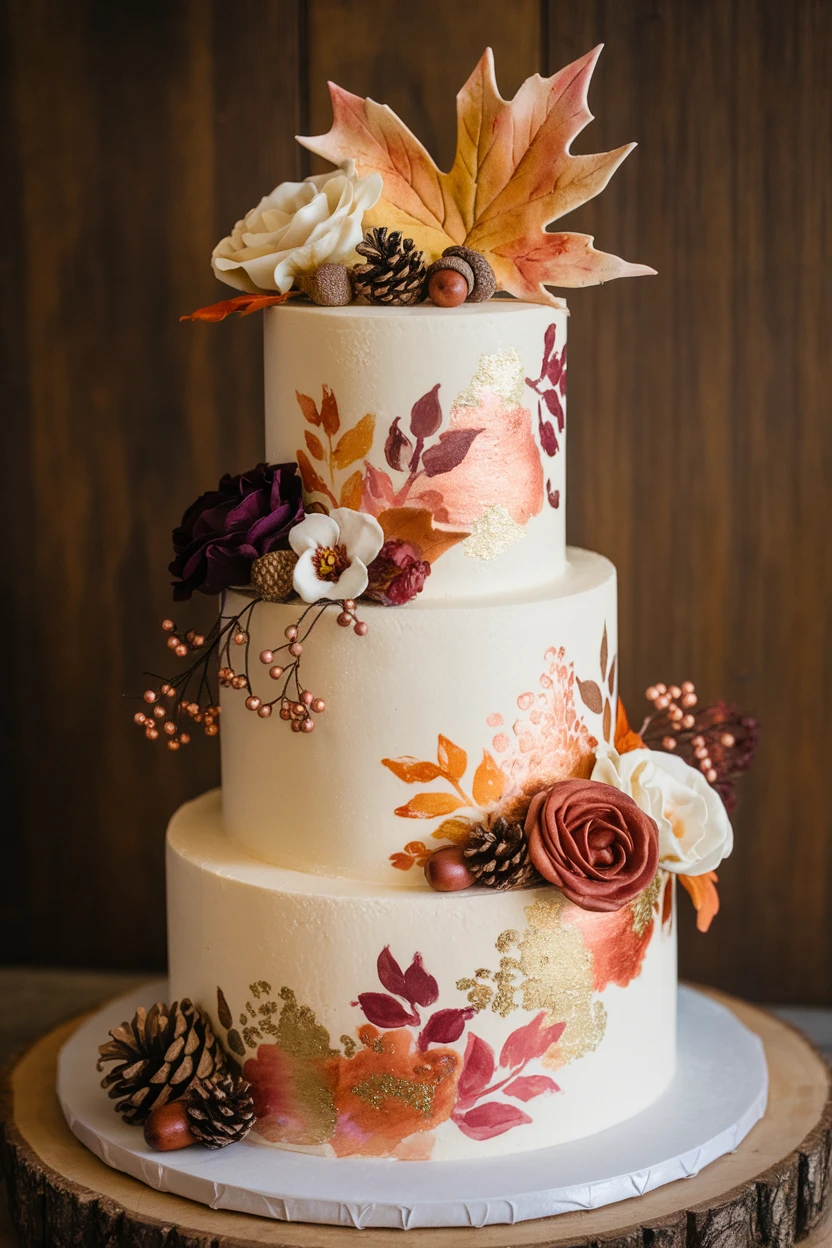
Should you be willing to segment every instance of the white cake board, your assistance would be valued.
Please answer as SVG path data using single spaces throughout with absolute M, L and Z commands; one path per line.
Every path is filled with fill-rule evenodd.
M 437 1163 L 366 1159 L 331 1159 L 255 1145 L 246 1141 L 215 1152 L 197 1146 L 166 1154 L 147 1149 L 141 1131 L 122 1122 L 102 1088 L 95 1067 L 97 1048 L 109 1030 L 142 1006 L 166 998 L 166 983 L 160 980 L 110 1003 L 76 1030 L 59 1055 L 57 1092 L 69 1129 L 103 1162 L 151 1186 L 210 1206 L 284 1220 L 361 1227 L 475 1227 L 528 1220 L 615 1203 L 694 1174 L 723 1154 L 734 1150 L 765 1112 L 769 1084 L 762 1042 L 727 1009 L 690 988 L 680 988 L 678 1068 L 671 1086 L 649 1109 L 617 1126 L 575 1142 L 491 1159 Z

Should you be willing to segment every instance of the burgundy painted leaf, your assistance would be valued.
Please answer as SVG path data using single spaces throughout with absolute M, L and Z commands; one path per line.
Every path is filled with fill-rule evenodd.
M 442 1009 L 434 1013 L 428 1021 L 419 1038 L 419 1051 L 425 1051 L 431 1043 L 450 1044 L 458 1040 L 464 1030 L 465 1024 L 477 1012 L 472 1006 L 463 1009 L 457 1008 Z
M 561 395 L 565 398 L 567 385 L 567 364 L 566 360 L 567 352 L 567 346 L 565 343 L 560 355 L 560 370 L 559 387 Z
M 505 1094 L 526 1102 L 542 1094 L 559 1092 L 560 1088 L 550 1077 L 542 1075 L 517 1077 L 503 1089 Z
M 549 421 L 544 421 L 540 402 L 538 402 L 538 411 L 539 433 L 541 445 L 544 452 L 550 457 L 554 457 L 557 453 L 559 449 L 554 427 Z
M 432 477 L 449 472 L 464 460 L 474 440 L 482 430 L 478 429 L 461 429 L 443 432 L 436 443 L 422 454 L 422 465 L 427 477 Z
M 559 355 L 556 351 L 551 357 L 547 363 L 547 367 L 545 371 L 547 379 L 553 387 L 557 387 L 561 379 L 563 364 L 562 366 L 563 352 Z
M 395 418 L 391 424 L 385 444 L 384 452 L 387 463 L 394 471 L 403 471 L 402 457 L 404 453 L 410 449 L 412 444 L 399 427 L 399 418 Z
M 559 507 L 560 499 L 560 491 L 552 488 L 551 480 L 547 480 L 547 498 L 550 505 L 553 509 L 557 509 Z
M 419 399 L 413 406 L 411 410 L 410 425 L 411 432 L 418 438 L 422 440 L 432 436 L 440 428 L 442 421 L 442 413 L 438 396 L 439 382 L 434 387 Z
M 543 392 L 543 399 L 551 415 L 556 419 L 559 432 L 563 432 L 565 425 L 565 418 L 560 398 L 556 389 L 550 389 Z
M 487 1102 L 462 1114 L 454 1113 L 453 1118 L 460 1130 L 470 1138 L 480 1141 L 491 1139 L 502 1134 L 515 1127 L 531 1123 L 532 1119 L 525 1113 L 515 1106 L 494 1102 Z
M 439 993 L 437 981 L 424 969 L 421 954 L 416 952 L 410 966 L 404 974 L 404 991 L 400 994 L 410 1001 L 411 1005 L 428 1006 L 432 1004 L 437 1000 Z
M 593 681 L 582 681 L 578 678 L 577 683 L 582 700 L 589 710 L 598 715 L 602 714 L 603 708 L 603 698 L 599 687 L 597 683 Z
M 418 1025 L 420 1021 L 418 1014 L 408 1012 L 400 1002 L 387 994 L 371 992 L 360 994 L 358 998 L 358 1003 L 369 1021 L 376 1026 L 386 1029 L 397 1028 L 409 1025 Z
M 475 1101 L 488 1085 L 495 1071 L 495 1058 L 491 1046 L 473 1033 L 469 1033 L 462 1070 L 457 1089 L 458 1103 L 462 1105 Z
M 401 997 L 407 997 L 405 986 L 405 976 L 398 963 L 393 957 L 388 946 L 381 951 L 377 961 L 377 971 L 380 982 L 387 991 Z
M 555 1044 L 564 1030 L 565 1023 L 561 1023 L 545 1026 L 546 1012 L 541 1010 L 530 1022 L 511 1033 L 503 1045 L 500 1056 L 500 1065 L 504 1067 L 515 1068 L 543 1055 L 551 1045 Z
M 544 352 L 540 377 L 541 381 L 546 374 L 556 339 L 556 324 L 552 323 L 547 327 L 544 337 Z

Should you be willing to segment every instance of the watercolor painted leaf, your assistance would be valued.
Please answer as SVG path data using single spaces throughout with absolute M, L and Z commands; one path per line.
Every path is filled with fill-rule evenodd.
M 365 463 L 364 487 L 363 492 L 363 509 L 376 516 L 380 517 L 385 509 L 389 509 L 395 497 L 395 493 L 392 482 L 388 474 L 375 468 L 369 463 Z
M 555 389 L 550 389 L 543 392 L 543 398 L 550 415 L 554 417 L 557 423 L 558 431 L 562 433 L 565 427 L 565 418 L 562 405 L 558 394 Z
M 437 765 L 429 761 L 421 761 L 408 755 L 395 759 L 382 759 L 382 765 L 388 768 L 401 780 L 408 784 L 417 783 L 427 783 L 442 776 L 443 772 Z
M 608 655 L 608 637 L 606 624 L 604 624 L 600 650 L 600 663 L 602 681 L 606 674 Z
M 438 981 L 424 969 L 422 955 L 417 952 L 404 975 L 404 990 L 402 994 L 412 1005 L 425 1007 L 432 1004 L 437 1000 L 439 994 Z
M 410 428 L 415 437 L 423 441 L 438 431 L 442 422 L 442 411 L 438 396 L 439 382 L 434 387 L 416 401 L 411 410 L 410 421 Z
M 197 309 L 193 313 L 180 316 L 180 322 L 191 321 L 210 323 L 217 323 L 236 313 L 242 316 L 246 316 L 270 306 L 282 303 L 301 292 L 292 291 L 278 295 L 258 293 L 245 294 Z
M 420 1021 L 419 1017 L 407 1011 L 400 1001 L 384 993 L 369 992 L 360 994 L 357 1002 L 367 1018 L 375 1026 L 386 1029 L 396 1028 L 412 1025 L 418 1025 Z
M 550 1046 L 556 1043 L 565 1029 L 565 1023 L 546 1025 L 546 1011 L 541 1011 L 527 1024 L 513 1031 L 504 1043 L 500 1056 L 500 1066 L 514 1068 L 524 1065 L 529 1061 L 542 1056 Z
M 397 538 L 419 548 L 423 559 L 432 563 L 449 549 L 469 536 L 468 532 L 447 531 L 434 528 L 432 511 L 421 508 L 395 507 L 380 512 L 377 517 L 387 540 Z
M 390 947 L 386 946 L 379 955 L 377 962 L 377 971 L 379 980 L 384 988 L 389 992 L 397 996 L 406 997 L 404 973 L 396 960 L 391 953 Z
M 473 778 L 472 795 L 476 805 L 484 807 L 498 801 L 502 795 L 505 787 L 506 778 L 491 754 L 484 750 L 482 760 L 477 768 Z
M 580 695 L 582 700 L 589 710 L 596 714 L 601 715 L 603 711 L 603 698 L 599 687 L 597 683 L 593 681 L 582 681 L 577 678 L 577 683 Z
M 458 1100 L 460 1104 L 471 1103 L 479 1097 L 488 1085 L 493 1076 L 496 1066 L 493 1050 L 489 1044 L 476 1035 L 469 1033 L 462 1069 L 457 1088 Z
M 333 454 L 333 461 L 336 468 L 340 470 L 344 470 L 358 460 L 363 459 L 368 455 L 372 445 L 375 429 L 375 417 L 368 413 L 352 428 L 344 433 L 334 449 Z
M 438 738 L 437 758 L 442 774 L 455 781 L 459 781 L 464 774 L 467 766 L 467 754 L 465 750 L 458 746 L 441 733 Z
M 479 429 L 459 429 L 445 432 L 439 435 L 438 442 L 426 450 L 422 455 L 422 466 L 426 476 L 430 478 L 450 472 L 463 462 L 474 440 L 483 431 Z
M 424 842 L 415 840 L 407 843 L 404 848 L 405 852 L 417 857 L 428 854 L 429 852 Z
M 419 1037 L 418 1046 L 420 1051 L 425 1052 L 431 1043 L 450 1044 L 459 1039 L 463 1032 L 467 1021 L 475 1015 L 476 1011 L 472 1006 L 467 1008 L 450 1008 L 439 1010 L 431 1016 Z
M 312 425 L 319 426 L 321 423 L 321 416 L 313 399 L 309 396 L 296 391 L 296 398 L 305 420 Z
M 670 874 L 668 873 L 665 883 L 662 901 L 661 920 L 662 927 L 668 927 L 672 924 L 673 908 L 673 898 L 674 892 L 672 878 Z
M 613 696 L 615 685 L 615 677 L 617 661 L 617 656 L 613 656 L 612 663 L 611 661 L 608 677 L 608 687 L 610 695 Z
M 455 1112 L 453 1119 L 461 1131 L 468 1137 L 478 1141 L 482 1141 L 494 1138 L 518 1126 L 529 1124 L 533 1119 L 517 1107 L 497 1102 L 487 1102 L 461 1114 Z
M 636 749 L 644 748 L 644 742 L 640 734 L 630 728 L 626 711 L 623 702 L 620 697 L 617 702 L 617 711 L 614 741 L 614 747 L 620 755 Z
M 517 1077 L 504 1088 L 505 1094 L 526 1102 L 542 1094 L 559 1092 L 560 1088 L 551 1077 L 541 1075 Z
M 384 191 L 376 206 L 365 215 L 364 227 L 382 224 L 405 232 L 432 261 L 451 243 L 464 243 L 484 253 L 494 267 L 500 287 L 521 298 L 553 303 L 543 284 L 577 286 L 653 270 L 577 247 L 574 256 L 561 242 L 550 256 L 541 243 L 550 237 L 569 240 L 570 235 L 548 236 L 544 227 L 598 194 L 633 147 L 632 143 L 606 154 L 572 155 L 570 145 L 591 119 L 586 90 L 601 48 L 597 48 L 549 78 L 531 75 L 509 102 L 498 94 L 491 49 L 487 49 L 457 96 L 457 150 L 451 171 L 442 174 L 423 146 L 391 110 L 330 84 L 334 123 L 326 135 L 298 138 L 305 147 L 337 165 L 352 157 L 360 174 L 381 173 Z
M 399 416 L 391 423 L 385 443 L 384 453 L 386 461 L 392 470 L 400 472 L 404 470 L 402 458 L 412 447 L 412 443 L 399 427 Z
M 306 445 L 311 455 L 317 460 L 321 461 L 325 459 L 325 450 L 319 438 L 309 430 L 305 430 L 304 435 Z
M 405 871 L 410 870 L 414 864 L 414 859 L 408 854 L 401 852 L 397 852 L 389 856 L 390 863 L 394 868 Z
M 602 725 L 602 733 L 604 741 L 610 742 L 612 726 L 612 716 L 610 700 L 607 697 L 604 701 Z
M 299 469 L 304 489 L 307 493 L 322 493 L 331 497 L 329 488 L 312 464 L 308 457 L 302 449 L 298 449 L 296 455 Z
M 711 871 L 698 876 L 678 875 L 679 881 L 690 895 L 697 913 L 696 925 L 698 931 L 706 933 L 719 910 L 719 898 L 716 886 L 718 879 L 716 872 Z
M 440 792 L 436 793 L 419 793 L 406 804 L 396 808 L 394 813 L 399 817 L 410 818 L 428 819 L 450 814 L 465 804 L 460 798 L 453 794 Z
M 555 345 L 557 328 L 554 322 L 547 326 L 544 336 L 544 351 L 539 380 L 542 380 L 547 374 L 549 363 Z
M 340 427 L 340 420 L 337 403 L 333 392 L 330 387 L 323 385 L 320 415 L 322 427 L 329 437 L 333 437 L 338 431 Z
M 340 493 L 340 506 L 358 511 L 361 507 L 364 478 L 360 470 L 352 474 L 343 484 Z
M 559 508 L 560 494 L 559 490 L 554 490 L 550 480 L 547 480 L 547 498 L 550 505 L 553 509 Z
M 435 831 L 431 833 L 432 838 L 449 841 L 453 844 L 461 844 L 468 839 L 471 829 L 471 822 L 463 818 L 451 818 L 443 821 Z
M 552 423 L 543 419 L 542 410 L 540 402 L 538 400 L 538 429 L 541 446 L 545 454 L 551 458 L 557 454 L 559 447 L 554 427 Z

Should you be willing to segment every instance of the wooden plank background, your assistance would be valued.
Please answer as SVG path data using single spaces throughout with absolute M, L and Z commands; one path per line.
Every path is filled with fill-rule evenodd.
M 569 539 L 606 553 L 619 565 L 623 693 L 635 713 L 646 683 L 692 677 L 705 697 L 729 696 L 760 716 L 765 730 L 757 768 L 743 786 L 735 853 L 721 873 L 722 912 L 708 938 L 682 924 L 684 973 L 756 999 L 832 1003 L 832 944 L 825 914 L 832 887 L 832 838 L 826 741 L 831 694 L 832 492 L 830 229 L 832 7 L 824 0 L 455 0 L 431 3 L 366 0 L 144 0 L 6 0 L 3 6 L 2 234 L 3 238 L 4 541 L 5 824 L 0 956 L 7 961 L 152 968 L 164 962 L 163 828 L 175 805 L 217 781 L 217 754 L 206 741 L 176 757 L 138 740 L 122 696 L 163 653 L 158 623 L 168 609 L 169 532 L 187 502 L 226 470 L 245 468 L 262 452 L 262 374 L 259 318 L 214 329 L 177 325 L 178 314 L 222 296 L 207 264 L 214 241 L 275 182 L 311 171 L 292 135 L 325 131 L 330 121 L 325 79 L 391 104 L 446 166 L 452 157 L 455 92 L 487 43 L 494 45 L 502 94 L 511 94 L 529 72 L 554 69 L 605 40 L 590 99 L 598 118 L 575 147 L 590 152 L 637 138 L 641 144 L 601 198 L 568 218 L 567 227 L 596 232 L 600 247 L 656 266 L 660 275 L 571 295 Z

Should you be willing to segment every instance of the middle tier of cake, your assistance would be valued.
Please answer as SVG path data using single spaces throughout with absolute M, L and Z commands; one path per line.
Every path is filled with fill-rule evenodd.
M 400 609 L 360 604 L 358 614 L 369 626 L 366 637 L 336 625 L 337 608 L 326 610 L 302 645 L 300 686 L 327 702 L 311 733 L 294 733 L 276 712 L 266 720 L 246 707 L 247 690 L 225 689 L 222 696 L 223 819 L 228 836 L 248 852 L 272 864 L 297 871 L 380 882 L 406 888 L 427 887 L 421 867 L 429 848 L 460 839 L 469 824 L 496 815 L 521 817 L 532 795 L 559 779 L 590 776 L 598 743 L 613 740 L 617 694 L 616 574 L 613 565 L 600 555 L 570 548 L 566 570 L 554 583 L 518 600 L 468 603 L 420 599 Z M 290 664 L 284 630 L 295 623 L 306 604 L 253 602 L 245 592 L 229 592 L 222 607 L 225 618 L 240 615 L 248 636 L 249 692 L 266 703 L 281 688 L 269 675 L 270 667 Z M 244 651 L 231 644 L 230 660 L 242 671 Z M 261 664 L 261 652 L 275 656 Z

